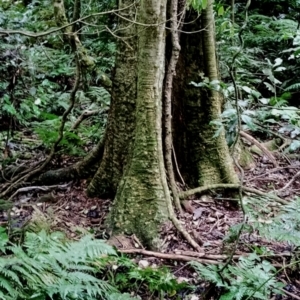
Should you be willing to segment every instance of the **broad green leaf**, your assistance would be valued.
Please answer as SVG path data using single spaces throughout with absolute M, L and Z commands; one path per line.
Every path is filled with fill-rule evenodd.
M 242 88 L 246 93 L 251 94 L 252 94 L 252 89 L 246 86 L 242 86 Z
M 236 109 L 227 109 L 220 115 L 224 118 L 231 117 L 231 116 L 236 115 Z
M 284 67 L 276 67 L 278 68 L 274 69 L 274 72 L 280 72 L 286 70 L 286 68 Z
M 30 95 L 35 96 L 36 94 L 36 88 L 35 87 L 31 87 L 29 90 Z
M 274 68 L 282 64 L 283 60 L 280 58 L 276 58 L 275 60 L 275 64 L 273 66 Z
M 202 0 L 202 9 L 206 9 L 208 2 L 208 0 Z
M 218 16 L 222 16 L 224 13 L 224 7 L 222 6 L 221 5 L 218 9 Z
M 252 118 L 247 115 L 243 114 L 241 116 L 242 121 L 247 124 L 253 124 Z

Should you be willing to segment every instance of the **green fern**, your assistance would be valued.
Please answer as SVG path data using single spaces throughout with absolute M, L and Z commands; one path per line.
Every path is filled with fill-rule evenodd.
M 273 277 L 276 271 L 276 270 L 269 262 L 261 260 L 256 254 L 252 254 L 248 257 L 241 257 L 237 265 L 230 265 L 220 274 L 218 266 L 205 266 L 196 262 L 192 262 L 191 264 L 197 272 L 202 280 L 206 280 L 213 283 L 217 286 L 223 288 L 224 294 L 219 298 L 222 300 L 232 299 L 240 300 L 252 295 L 252 299 L 270 299 L 271 290 L 273 292 L 280 293 L 279 289 L 283 287 L 283 284 L 277 281 Z
M 118 291 L 106 282 L 97 278 L 97 274 L 100 270 L 99 263 L 95 263 L 102 257 L 108 255 L 116 256 L 115 250 L 102 241 L 97 240 L 93 240 L 91 236 L 87 236 L 76 242 L 67 242 L 61 233 L 55 233 L 48 235 L 43 231 L 37 234 L 27 232 L 23 246 L 11 245 L 13 246 L 6 246 L 6 250 L 12 254 L 0 257 L 0 299 L 12 300 L 21 299 L 46 299 L 46 295 L 53 299 L 82 299 L 86 300 L 105 299 L 111 299 L 110 294 Z
M 289 86 L 284 89 L 286 91 L 298 91 L 300 88 L 300 83 L 295 83 Z
M 93 99 L 94 99 L 105 107 L 108 106 L 109 106 L 111 97 L 109 92 L 104 88 L 103 87 L 91 86 L 89 89 L 88 93 L 87 91 L 87 96 L 92 98 Z
M 287 242 L 296 246 L 300 246 L 300 198 L 296 198 L 293 202 L 292 200 L 288 205 L 281 206 L 275 217 L 271 218 L 269 216 L 273 210 L 269 205 L 269 200 L 265 198 L 259 197 L 245 197 L 243 201 L 249 225 L 245 228 L 250 230 L 247 232 L 252 232 L 255 230 L 259 232 L 260 236 L 264 237 L 269 240 L 277 241 L 282 242 Z M 234 234 L 230 233 L 229 237 L 225 237 L 228 239 Z

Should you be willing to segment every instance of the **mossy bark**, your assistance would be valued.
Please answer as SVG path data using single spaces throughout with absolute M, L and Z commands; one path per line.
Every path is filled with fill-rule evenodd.
M 136 124 L 134 134 L 134 141 L 129 161 L 118 189 L 110 215 L 110 225 L 114 234 L 124 233 L 129 234 L 135 233 L 145 246 L 155 249 L 160 248 L 161 244 L 159 237 L 160 225 L 169 217 L 165 198 L 170 197 L 165 174 L 162 145 L 162 126 L 161 122 L 162 114 L 162 89 L 164 74 L 165 34 L 164 26 L 166 18 L 166 0 L 144 0 L 139 3 L 138 22 L 144 24 L 160 24 L 156 26 L 139 26 L 138 57 L 137 107 L 136 112 Z
M 239 180 L 234 169 L 234 165 L 229 153 L 224 131 L 214 138 L 216 128 L 209 123 L 219 118 L 222 110 L 222 98 L 220 94 L 214 90 L 195 87 L 190 82 L 200 83 L 207 78 L 211 81 L 219 79 L 215 48 L 214 23 L 212 1 L 208 1 L 208 6 L 203 12 L 201 18 L 195 21 L 196 17 L 192 12 L 187 13 L 186 25 L 183 31 L 199 31 L 199 28 L 206 28 L 198 34 L 182 35 L 182 54 L 179 60 L 177 74 L 179 74 L 174 87 L 177 91 L 176 99 L 174 125 L 175 130 L 179 133 L 176 140 L 176 150 L 178 156 L 182 156 L 181 166 L 189 184 L 193 186 L 200 185 L 200 186 L 218 183 L 235 183 Z M 183 144 L 185 149 L 180 149 Z M 190 23 L 193 19 L 195 22 Z
M 226 142 L 224 129 L 223 129 L 217 137 L 213 137 L 216 130 L 210 123 L 210 122 L 219 118 L 221 114 L 222 104 L 222 97 L 220 93 L 212 89 L 207 90 L 208 96 L 208 102 L 206 106 L 206 122 L 201 126 L 202 148 L 198 165 L 199 171 L 199 182 L 201 185 L 205 185 L 217 183 L 234 183 L 238 182 L 238 178 L 234 168 L 233 162 L 230 156 L 228 147 Z M 219 79 L 217 60 L 216 58 L 214 21 L 213 0 L 208 0 L 207 8 L 203 11 L 202 18 L 203 28 L 206 28 L 203 32 L 203 50 L 205 66 L 205 72 L 210 82 Z
M 123 174 L 124 167 L 127 161 L 128 153 L 133 137 L 133 133 L 135 126 L 135 114 L 137 86 L 137 50 L 136 25 L 121 18 L 119 20 L 119 28 L 121 29 L 118 34 L 121 38 L 118 42 L 118 50 L 116 58 L 116 64 L 112 81 L 112 97 L 108 121 L 104 152 L 100 166 L 88 188 L 88 195 L 93 196 L 106 196 L 114 197 L 117 190 L 117 187 Z M 118 12 L 119 14 L 128 19 L 135 20 L 135 7 L 131 7 L 130 9 Z M 119 4 L 119 9 L 128 6 L 132 3 L 127 0 Z

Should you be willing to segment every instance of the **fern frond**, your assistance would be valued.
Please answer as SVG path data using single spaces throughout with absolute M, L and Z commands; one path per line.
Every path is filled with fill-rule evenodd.
M 15 297 L 17 296 L 17 293 L 15 289 L 9 280 L 8 280 L 2 276 L 0 276 L 0 287 L 2 291 L 3 289 L 7 291 L 10 296 Z
M 87 95 L 93 98 L 96 98 L 96 102 L 97 101 L 106 106 L 109 105 L 111 97 L 109 92 L 104 88 L 103 87 L 91 86 L 88 92 L 87 91 Z
M 261 261 L 257 255 L 253 254 L 248 257 L 241 257 L 237 265 L 230 265 L 223 271 L 221 279 L 217 266 L 204 266 L 196 262 L 191 263 L 195 270 L 199 273 L 200 277 L 210 281 L 223 288 L 225 292 L 221 299 L 229 299 L 242 300 L 243 298 L 254 294 L 252 299 L 269 299 L 271 291 L 277 290 L 283 286 L 280 282 L 277 282 L 273 275 L 277 270 L 267 261 Z
M 94 240 L 91 236 L 87 236 L 81 240 L 76 242 L 72 242 L 66 241 L 64 237 L 55 235 L 48 235 L 44 230 L 39 233 L 27 233 L 25 237 L 25 242 L 22 247 L 17 245 L 6 247 L 13 255 L 0 257 L 0 298 L 16 300 L 17 299 L 45 299 L 46 295 L 53 298 L 61 300 L 78 299 L 86 300 L 103 299 L 109 299 L 109 294 L 117 291 L 111 285 L 104 281 L 99 279 L 93 275 L 99 272 L 98 260 L 105 255 L 111 255 L 116 256 L 115 250 L 102 241 Z
M 298 91 L 300 88 L 300 83 L 295 83 L 285 88 L 284 91 L 288 92 L 289 91 Z

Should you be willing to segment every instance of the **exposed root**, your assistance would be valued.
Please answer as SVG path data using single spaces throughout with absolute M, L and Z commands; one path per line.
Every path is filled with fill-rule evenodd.
M 183 236 L 191 246 L 195 249 L 200 252 L 202 249 L 201 247 L 192 237 L 182 226 L 180 223 L 180 221 L 176 218 L 175 214 L 174 214 L 170 216 L 170 220 L 171 220 L 175 227 Z
M 43 192 L 47 192 L 59 189 L 65 189 L 71 184 L 65 184 L 63 185 L 44 186 L 34 186 L 24 187 L 17 190 L 8 200 L 12 200 L 16 195 L 22 192 L 26 192 L 34 190 L 42 190 Z
M 274 201 L 284 205 L 288 204 L 289 202 L 273 194 L 268 193 L 260 191 L 254 188 L 250 188 L 248 187 L 242 186 L 239 184 L 211 184 L 213 185 L 209 185 L 202 187 L 195 188 L 190 190 L 179 193 L 179 195 L 180 199 L 184 199 L 197 193 L 201 193 L 205 192 L 209 190 L 220 189 L 237 189 L 242 188 L 243 191 L 246 192 L 252 193 L 257 195 L 272 199 Z
M 95 173 L 101 160 L 103 154 L 104 148 L 105 134 L 101 141 L 99 141 L 96 147 L 81 161 L 69 167 L 56 170 L 51 170 L 46 172 L 39 176 L 37 182 L 41 184 L 50 184 L 77 179 L 87 178 Z

